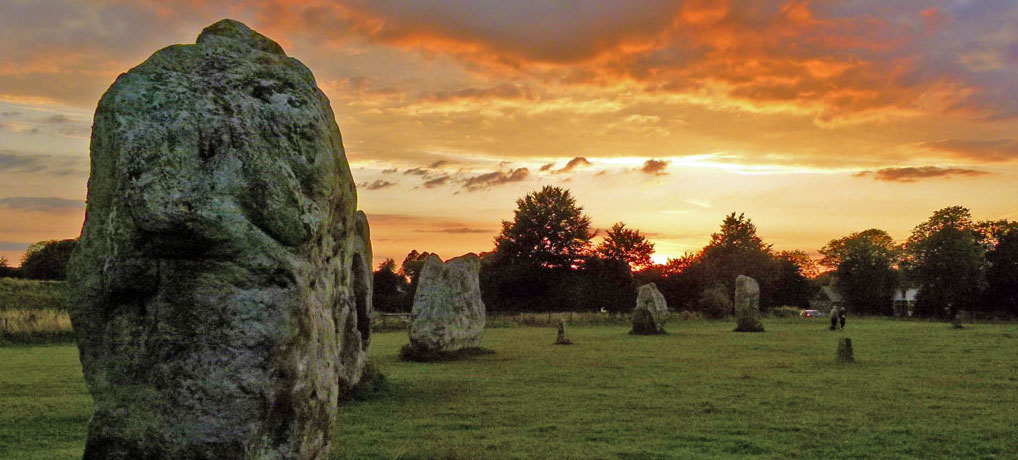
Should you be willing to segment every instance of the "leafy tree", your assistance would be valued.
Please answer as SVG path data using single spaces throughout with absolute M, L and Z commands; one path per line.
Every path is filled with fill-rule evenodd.
M 67 239 L 63 240 L 53 240 L 37 242 L 29 247 L 22 259 L 20 273 L 27 278 L 34 279 L 61 280 L 65 279 L 67 262 L 78 243 L 78 239 Z
M 652 262 L 650 257 L 654 250 L 654 244 L 648 241 L 638 230 L 625 228 L 625 223 L 618 222 L 607 231 L 604 240 L 595 248 L 595 253 L 603 259 L 617 261 L 625 263 L 632 269 L 639 269 L 651 266 Z
M 409 289 L 411 300 L 416 291 L 419 279 L 419 275 L 428 257 L 433 254 L 426 251 L 420 253 L 416 250 L 412 250 L 404 259 L 401 265 L 400 273 L 410 280 Z
M 898 275 L 894 267 L 899 253 L 894 241 L 885 231 L 877 229 L 868 229 L 831 241 L 819 251 L 823 256 L 821 264 L 835 268 L 836 286 L 856 312 L 875 314 L 891 314 L 893 293 L 898 285 Z
M 409 312 L 412 306 L 412 292 L 405 276 L 397 272 L 394 259 L 384 259 L 373 274 L 373 303 L 375 311 L 388 312 Z
M 774 284 L 773 305 L 789 305 L 807 308 L 809 301 L 816 292 L 817 288 L 808 274 L 817 273 L 818 271 L 816 262 L 803 251 L 783 251 L 775 254 L 776 270 L 776 278 Z
M 921 315 L 951 318 L 958 310 L 975 308 L 985 281 L 985 248 L 982 243 L 982 237 L 967 208 L 955 206 L 936 211 L 927 221 L 916 227 L 906 243 L 904 261 L 910 278 L 918 282 L 920 290 L 917 296 L 916 312 Z
M 986 275 L 987 285 L 986 305 L 994 305 L 1012 316 L 1018 315 L 1018 229 L 1013 229 L 996 235 L 994 247 L 985 255 L 988 266 Z
M 532 192 L 516 201 L 517 207 L 512 221 L 502 221 L 502 232 L 495 238 L 495 250 L 502 257 L 516 260 L 547 268 L 572 268 L 581 263 L 584 255 L 589 251 L 591 239 L 594 235 L 590 231 L 590 218 L 584 214 L 568 190 L 552 186 L 545 186 L 540 191 Z
M 735 278 L 739 275 L 746 275 L 755 279 L 761 287 L 761 306 L 765 307 L 773 305 L 775 289 L 774 282 L 777 277 L 775 262 L 771 249 L 771 245 L 764 243 L 756 233 L 756 225 L 743 214 L 737 215 L 733 212 L 722 221 L 720 231 L 712 234 L 710 243 L 697 255 L 684 272 L 696 278 L 701 286 L 716 286 L 723 285 L 727 291 L 734 291 Z

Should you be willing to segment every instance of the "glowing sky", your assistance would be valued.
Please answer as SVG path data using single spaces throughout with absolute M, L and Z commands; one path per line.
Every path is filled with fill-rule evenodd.
M 192 43 L 202 28 L 226 16 L 239 20 L 274 39 L 311 68 L 334 107 L 359 191 L 360 207 L 368 213 L 376 258 L 402 258 L 412 248 L 448 256 L 490 250 L 501 219 L 511 219 L 515 198 L 548 183 L 568 187 L 600 229 L 620 220 L 647 233 L 657 245 L 658 260 L 702 247 L 727 212 L 745 212 L 775 248 L 815 251 L 830 239 L 875 226 L 901 240 L 934 210 L 951 205 L 968 206 L 976 219 L 1018 218 L 1018 4 L 1013 1 L 622 1 L 384 0 L 227 2 L 4 0 L 0 5 L 0 253 L 16 264 L 26 246 L 34 241 L 78 236 L 83 217 L 91 115 L 100 96 L 116 77 L 167 44 Z

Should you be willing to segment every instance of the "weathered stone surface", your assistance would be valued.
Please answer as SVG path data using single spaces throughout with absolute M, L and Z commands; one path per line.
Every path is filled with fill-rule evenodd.
M 839 341 L 836 354 L 836 360 L 840 362 L 854 362 L 854 354 L 852 346 L 851 338 L 841 338 Z
M 736 279 L 736 283 L 734 299 L 737 324 L 736 332 L 761 332 L 764 330 L 760 320 L 759 301 L 759 288 L 757 283 L 753 278 L 743 275 L 739 275 Z
M 654 283 L 649 283 L 639 287 L 638 292 L 636 306 L 633 312 L 633 328 L 631 333 L 636 334 L 659 334 L 666 333 L 663 326 L 668 314 L 668 307 L 663 295 L 659 292 Z
M 557 338 L 555 344 L 558 345 L 568 345 L 572 344 L 571 340 L 567 337 L 565 326 L 565 320 L 560 320 L 558 326 Z
M 481 298 L 479 283 L 480 258 L 475 254 L 471 253 L 444 262 L 437 255 L 430 255 L 421 270 L 412 308 L 409 332 L 410 348 L 419 354 L 444 353 L 479 346 L 485 323 L 485 308 Z
M 267 38 L 234 21 L 223 20 L 203 30 L 195 45 L 168 46 L 120 77 L 101 98 L 94 117 L 87 212 L 80 243 L 69 265 L 70 301 L 84 375 L 95 404 L 84 453 L 85 459 L 319 459 L 328 457 L 330 428 L 336 412 L 339 387 L 356 383 L 368 356 L 371 295 L 371 252 L 366 216 L 356 211 L 356 193 L 331 107 L 308 69 Z

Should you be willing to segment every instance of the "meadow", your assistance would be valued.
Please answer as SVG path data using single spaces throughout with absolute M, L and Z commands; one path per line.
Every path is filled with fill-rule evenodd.
M 399 361 L 397 351 L 407 340 L 403 332 L 377 332 L 372 339 L 374 363 L 387 379 L 370 397 L 345 402 L 337 428 L 334 459 L 505 459 L 822 458 L 845 459 L 880 458 L 1018 458 L 1018 328 L 1013 324 L 973 324 L 957 330 L 939 322 L 849 318 L 847 331 L 829 332 L 823 319 L 767 318 L 764 333 L 735 334 L 729 321 L 671 321 L 664 336 L 631 336 L 625 324 L 592 324 L 569 327 L 572 346 L 554 346 L 555 330 L 549 327 L 503 327 L 487 329 L 482 346 L 496 352 L 459 361 L 424 364 Z M 91 404 L 73 345 L 0 347 L 0 459 L 80 459 Z M 852 337 L 857 363 L 840 365 L 833 360 L 839 337 Z

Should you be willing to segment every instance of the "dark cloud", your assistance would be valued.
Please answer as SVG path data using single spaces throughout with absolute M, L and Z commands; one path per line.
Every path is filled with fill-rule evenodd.
M 579 167 L 590 166 L 591 162 L 583 157 L 574 157 L 562 168 L 553 172 L 558 173 L 566 173 L 571 171 Z
M 639 170 L 645 174 L 656 175 L 664 175 L 668 173 L 664 172 L 670 162 L 666 160 L 647 159 Z
M 447 160 L 437 160 L 429 165 L 429 168 L 437 168 L 451 163 Z
M 85 208 L 85 202 L 81 200 L 74 200 L 52 197 L 31 197 L 17 196 L 15 197 L 0 198 L 0 208 L 5 208 L 13 210 L 38 212 L 57 213 L 69 211 L 77 211 Z
M 367 190 L 375 190 L 382 189 L 396 185 L 396 183 L 379 179 L 369 183 L 365 182 L 358 186 Z
M 554 167 L 554 163 L 547 163 L 549 164 L 545 164 L 540 167 L 540 171 L 547 171 L 553 168 Z
M 923 147 L 933 150 L 946 152 L 959 157 L 977 161 L 998 162 L 1018 159 L 1018 140 L 1012 139 L 972 140 L 962 140 L 950 139 L 939 141 L 921 143 Z
M 422 168 L 417 167 L 419 168 L 411 168 L 404 171 L 403 170 L 403 174 L 408 175 L 413 175 L 424 176 L 428 174 L 430 172 L 426 169 Z
M 0 113 L 0 116 L 7 118 L 21 117 L 22 113 L 18 111 L 7 111 L 5 112 Z
M 873 176 L 874 180 L 892 182 L 915 182 L 919 180 L 939 178 L 949 178 L 955 176 L 967 177 L 987 175 L 988 172 L 978 170 L 957 168 L 943 168 L 932 166 L 924 166 L 922 167 L 914 167 L 886 168 L 874 171 L 864 171 L 854 174 L 855 177 L 862 177 Z
M 474 191 L 488 188 L 508 183 L 524 181 L 529 175 L 529 169 L 525 168 L 518 168 L 508 172 L 504 171 L 497 171 L 472 177 L 465 180 L 463 186 L 469 191 Z
M 434 179 L 428 180 L 422 185 L 427 188 L 432 188 L 444 185 L 448 183 L 453 176 L 446 175 Z
M 398 168 L 390 168 L 388 169 L 382 170 L 382 173 L 385 174 L 390 174 L 398 172 Z

